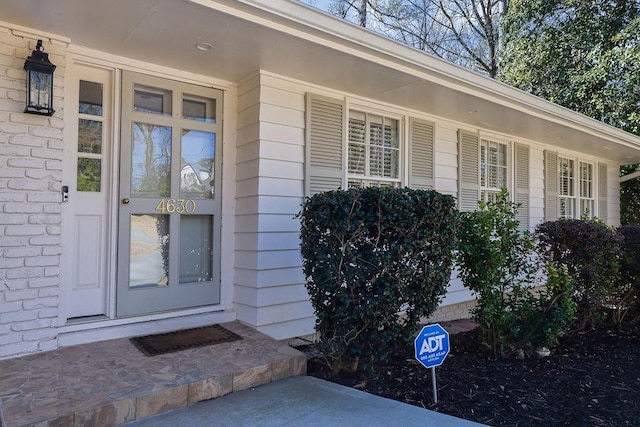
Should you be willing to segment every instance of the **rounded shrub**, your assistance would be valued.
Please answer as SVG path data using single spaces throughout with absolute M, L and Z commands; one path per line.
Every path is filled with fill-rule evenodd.
M 385 359 L 394 346 L 411 340 L 421 319 L 433 313 L 445 292 L 451 273 L 455 243 L 456 210 L 453 198 L 433 191 L 387 188 L 359 188 L 320 193 L 306 199 L 299 215 L 301 222 L 301 249 L 306 285 L 317 318 L 316 327 L 320 337 L 320 343 L 334 371 L 345 369 L 356 370 L 360 361 L 364 364 Z

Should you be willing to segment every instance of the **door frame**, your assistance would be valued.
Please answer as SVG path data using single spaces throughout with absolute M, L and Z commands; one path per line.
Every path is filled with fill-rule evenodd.
M 57 322 L 59 327 L 61 345 L 71 345 L 124 336 L 139 333 L 154 332 L 165 329 L 162 325 L 166 319 L 172 327 L 189 327 L 235 320 L 236 316 L 233 310 L 234 256 L 234 221 L 235 179 L 223 180 L 222 193 L 222 207 L 220 227 L 221 248 L 220 259 L 220 304 L 146 315 L 117 318 L 115 313 L 117 262 L 118 181 L 111 179 L 109 193 L 109 213 L 110 229 L 108 239 L 107 286 L 107 317 L 68 321 L 65 288 L 61 288 L 60 309 Z M 76 78 L 75 67 L 86 66 L 113 72 L 112 91 L 112 158 L 110 171 L 111 177 L 119 177 L 120 136 L 121 104 L 121 73 L 127 70 L 205 87 L 215 88 L 223 91 L 223 103 L 222 108 L 225 118 L 222 124 L 222 171 L 222 177 L 235 177 L 235 145 L 236 136 L 238 95 L 237 85 L 229 81 L 176 69 L 94 50 L 76 45 L 70 45 L 65 60 L 65 88 L 69 88 L 71 79 Z M 78 107 L 70 104 L 70 100 L 65 99 L 65 123 L 74 120 L 73 110 Z M 63 245 L 61 260 L 62 266 L 70 249 Z M 66 272 L 61 268 L 61 284 L 66 280 Z

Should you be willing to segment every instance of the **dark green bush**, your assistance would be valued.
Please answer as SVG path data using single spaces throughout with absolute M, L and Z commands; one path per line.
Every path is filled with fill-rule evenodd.
M 566 264 L 572 282 L 573 296 L 578 308 L 576 328 L 581 329 L 601 322 L 604 317 L 606 303 L 616 284 L 619 266 L 618 257 L 622 238 L 615 232 L 602 223 L 595 220 L 585 220 L 564 219 L 542 223 L 536 229 L 538 240 L 538 253 L 543 261 L 552 263 L 558 268 Z
M 480 210 L 461 214 L 458 238 L 459 244 L 458 261 L 462 282 L 477 296 L 477 304 L 472 313 L 481 328 L 485 342 L 495 354 L 507 354 L 513 351 L 552 345 L 574 315 L 575 309 L 570 297 L 568 276 L 565 269 L 555 269 L 552 265 L 547 268 L 547 289 L 536 292 L 534 280 L 536 269 L 534 258 L 534 242 L 529 233 L 519 233 L 516 215 L 518 205 L 509 201 L 508 194 L 505 189 L 494 202 L 480 204 Z
M 614 322 L 621 323 L 629 310 L 635 309 L 636 313 L 640 312 L 638 297 L 640 294 L 640 225 L 626 225 L 618 228 L 617 233 L 624 238 L 620 243 L 620 280 L 615 292 L 615 301 Z
M 572 290 L 571 281 L 565 264 L 559 270 L 552 264 L 546 264 L 546 283 L 543 289 L 534 292 L 527 293 L 523 299 L 523 303 L 512 311 L 517 315 L 515 322 L 522 325 L 520 329 L 520 334 L 511 338 L 515 348 L 553 347 L 556 343 L 558 338 L 566 332 L 570 323 L 574 319 L 576 312 L 576 305 L 572 298 Z
M 636 290 L 640 291 L 640 225 L 628 225 L 619 227 L 617 231 L 623 238 L 620 244 L 621 251 L 620 270 L 621 280 L 633 286 Z
M 306 199 L 299 215 L 301 219 L 301 248 L 306 284 L 317 319 L 317 330 L 323 350 L 335 372 L 343 368 L 355 370 L 359 361 L 366 366 L 369 362 L 384 360 L 395 345 L 412 340 L 420 319 L 433 313 L 445 292 L 450 279 L 455 243 L 456 212 L 453 198 L 432 191 L 386 188 L 361 188 L 320 193 Z

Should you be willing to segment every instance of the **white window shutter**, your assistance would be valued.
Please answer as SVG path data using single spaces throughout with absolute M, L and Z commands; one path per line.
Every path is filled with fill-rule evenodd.
M 479 192 L 480 188 L 479 169 L 479 138 L 477 134 L 460 129 L 458 132 L 458 140 L 459 144 L 458 149 L 459 171 L 458 198 L 458 206 L 460 211 L 472 211 L 478 209 Z
M 517 211 L 516 218 L 519 222 L 518 230 L 523 231 L 529 230 L 529 210 L 530 206 L 529 202 L 530 190 L 530 172 L 529 161 L 530 155 L 528 146 L 523 144 L 515 143 L 514 147 L 515 155 L 515 182 L 514 201 L 520 205 Z
M 409 187 L 420 189 L 434 189 L 434 183 L 434 123 L 413 118 L 410 118 L 410 127 L 409 131 L 410 147 L 410 156 Z
M 306 135 L 305 168 L 305 195 L 310 196 L 319 192 L 344 188 L 344 178 L 343 141 L 346 110 L 344 101 L 339 100 L 308 93 L 306 97 Z
M 554 151 L 544 150 L 544 159 L 545 179 L 544 183 L 545 193 L 545 221 L 553 221 L 558 219 L 558 199 L 559 195 L 558 190 L 558 153 Z
M 608 219 L 608 188 L 607 175 L 608 173 L 607 164 L 602 163 L 598 163 L 598 218 L 606 223 L 607 223 Z

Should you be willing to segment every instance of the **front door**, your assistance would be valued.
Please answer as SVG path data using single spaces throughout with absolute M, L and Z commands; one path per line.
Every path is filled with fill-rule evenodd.
M 222 91 L 128 72 L 124 72 L 122 86 L 122 113 L 119 196 L 118 271 L 116 309 L 117 317 L 215 304 L 220 303 L 220 252 Z

